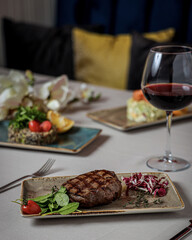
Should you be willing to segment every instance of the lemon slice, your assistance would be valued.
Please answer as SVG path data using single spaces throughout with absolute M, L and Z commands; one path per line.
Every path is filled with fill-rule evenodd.
M 57 130 L 57 132 L 61 133 L 69 131 L 73 126 L 75 122 L 74 121 L 69 119 L 62 116 L 57 112 L 51 110 L 47 112 L 47 116 L 48 120 L 50 120 L 52 124 L 56 126 Z

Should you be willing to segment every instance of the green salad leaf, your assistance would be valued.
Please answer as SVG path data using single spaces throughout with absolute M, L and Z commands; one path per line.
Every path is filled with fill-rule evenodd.
M 53 214 L 57 214 L 66 215 L 71 213 L 77 210 L 79 206 L 79 203 L 77 202 L 69 203 L 69 196 L 67 195 L 67 191 L 65 187 L 61 186 L 59 190 L 55 185 L 52 189 L 52 193 L 47 194 L 42 196 L 39 196 L 35 198 L 28 199 L 28 200 L 32 200 L 38 204 L 40 206 L 41 210 L 41 215 L 44 216 Z
M 46 113 L 42 112 L 38 110 L 38 107 L 34 106 L 36 107 L 19 107 L 14 119 L 10 122 L 10 126 L 11 124 L 16 130 L 16 128 L 21 129 L 28 127 L 28 125 L 29 121 L 34 120 L 38 120 L 36 121 L 42 122 L 46 120 Z
M 64 206 L 68 205 L 69 201 L 69 199 L 68 195 L 64 193 L 58 192 L 57 194 L 56 192 L 54 199 L 58 205 L 59 206 L 63 207 Z
M 57 214 L 66 215 L 71 213 L 77 210 L 79 206 L 79 203 L 77 202 L 72 202 L 74 203 L 70 203 L 63 207 L 55 211 L 51 211 L 43 214 L 41 215 L 44 216 L 52 214 Z

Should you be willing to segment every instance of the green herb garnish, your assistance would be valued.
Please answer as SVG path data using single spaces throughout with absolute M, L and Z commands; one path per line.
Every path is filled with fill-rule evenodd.
M 157 199 L 152 202 L 155 204 L 162 204 L 164 202 L 160 199 Z
M 159 198 L 152 201 L 149 200 L 148 197 L 149 196 L 151 195 L 147 192 L 139 191 L 135 192 L 137 193 L 136 197 L 128 201 L 123 207 L 128 207 L 128 209 L 130 205 L 133 205 L 133 207 L 138 208 L 142 207 L 147 208 L 151 206 L 152 206 L 152 204 L 160 205 L 161 204 L 165 202 Z
M 16 128 L 21 129 L 28 127 L 28 125 L 29 121 L 34 120 L 38 120 L 36 121 L 42 122 L 46 120 L 46 113 L 42 112 L 38 110 L 38 107 L 19 107 L 14 119 L 10 122 L 10 126 L 11 124 L 16 130 Z
M 32 200 L 38 204 L 40 206 L 41 210 L 41 215 L 44 216 L 52 214 L 57 214 L 66 215 L 78 210 L 79 204 L 78 202 L 69 203 L 69 197 L 68 197 L 66 188 L 62 186 L 60 187 L 62 188 L 58 189 L 54 186 L 52 189 L 52 193 L 41 196 L 35 198 L 29 199 L 27 200 Z

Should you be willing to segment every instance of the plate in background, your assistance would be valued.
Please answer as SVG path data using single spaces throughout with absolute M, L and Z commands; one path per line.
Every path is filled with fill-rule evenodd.
M 126 114 L 127 107 L 125 106 L 122 107 L 114 108 L 97 111 L 88 113 L 87 116 L 92 119 L 96 121 L 119 130 L 123 131 L 127 131 L 140 128 L 151 126 L 166 122 L 166 118 L 162 118 L 154 121 L 152 122 L 142 122 L 138 123 L 134 121 L 131 121 L 127 119 Z M 174 116 L 172 117 L 173 121 L 180 120 L 192 117 L 192 111 L 191 111 L 179 116 Z
M 100 134 L 102 130 L 100 129 L 91 128 L 79 127 L 76 126 L 72 127 L 72 129 L 65 133 L 61 134 L 58 135 L 58 139 L 56 143 L 51 144 L 43 146 L 33 145 L 22 144 L 16 143 L 12 143 L 8 142 L 8 129 L 9 121 L 3 121 L 1 122 L 0 123 L 0 146 L 13 147 L 18 148 L 29 149 L 45 151 L 50 151 L 66 153 L 70 153 L 74 154 L 79 152 L 96 139 Z

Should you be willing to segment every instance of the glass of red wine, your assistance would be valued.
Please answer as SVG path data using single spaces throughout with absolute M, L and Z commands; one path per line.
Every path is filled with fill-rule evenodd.
M 164 156 L 152 157 L 147 162 L 147 166 L 154 169 L 161 171 L 168 171 L 166 172 L 178 171 L 186 169 L 190 167 L 190 163 L 184 159 L 172 156 L 171 149 L 171 130 L 172 112 L 175 110 L 179 110 L 188 106 L 192 101 L 192 48 L 183 46 L 170 45 L 172 46 L 159 46 L 155 47 L 150 50 L 146 61 L 142 78 L 141 87 L 144 94 L 147 100 L 155 107 L 162 110 L 166 110 L 167 128 L 167 135 L 166 148 Z

